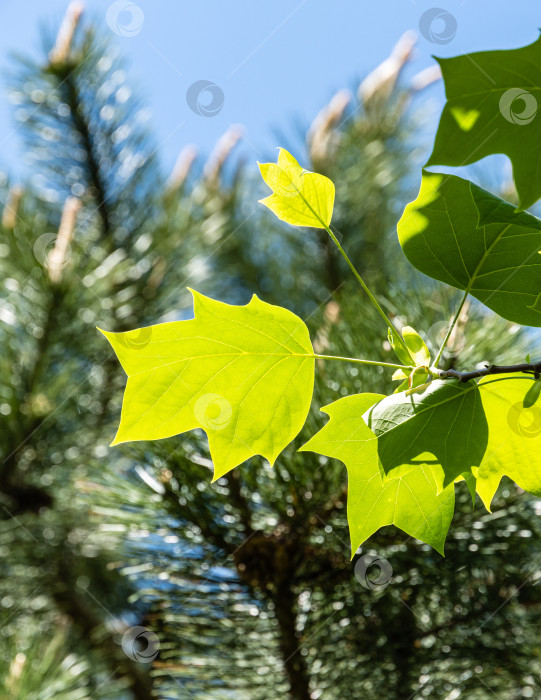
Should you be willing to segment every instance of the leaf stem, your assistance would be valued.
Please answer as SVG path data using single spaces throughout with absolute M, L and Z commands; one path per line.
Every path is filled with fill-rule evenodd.
M 439 362 L 442 356 L 444 350 L 448 342 L 454 328 L 457 322 L 461 312 L 469 293 L 469 288 L 467 288 L 464 293 L 463 297 L 459 306 L 453 318 L 450 326 L 445 337 L 436 357 L 434 363 L 434 367 L 437 368 Z
M 380 366 L 395 369 L 400 369 L 413 370 L 416 368 L 414 366 L 410 366 L 379 361 L 374 361 L 347 357 L 327 355 L 314 354 L 315 359 L 321 359 L 336 360 L 357 363 L 367 365 Z
M 388 327 L 393 331 L 407 355 L 411 357 L 410 353 L 400 333 L 385 313 L 379 303 L 370 290 L 344 250 L 331 228 L 322 221 L 325 229 L 331 238 L 346 262 L 357 280 Z M 403 367 L 401 364 L 399 367 Z

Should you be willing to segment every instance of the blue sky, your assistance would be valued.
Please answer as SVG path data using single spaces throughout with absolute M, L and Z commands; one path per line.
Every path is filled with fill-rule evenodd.
M 338 89 L 352 86 L 387 56 L 399 37 L 408 29 L 419 31 L 420 18 L 434 5 L 434 0 L 335 0 L 275 0 L 265 3 L 252 0 L 200 0 L 196 2 L 165 0 L 88 0 L 86 15 L 99 21 L 131 63 L 131 78 L 151 108 L 153 127 L 165 166 L 171 167 L 183 145 L 195 143 L 203 154 L 208 153 L 221 134 L 233 123 L 245 125 L 245 157 L 254 161 L 270 155 L 277 144 L 277 129 L 294 137 L 293 119 L 307 125 Z M 456 32 L 451 40 L 438 44 L 420 34 L 416 57 L 406 72 L 411 75 L 432 64 L 431 54 L 443 56 L 494 48 L 513 48 L 535 41 L 541 22 L 541 9 L 538 0 L 463 0 L 452 2 L 442 0 L 438 7 L 456 19 Z M 22 0 L 15 2 L 0 1 L 0 68 L 4 74 L 10 51 L 37 52 L 40 22 L 56 28 L 67 6 L 66 0 Z M 0 167 L 24 177 L 19 141 L 4 87 L 0 107 Z M 199 116 L 188 107 L 185 96 L 190 85 L 203 79 L 216 84 L 223 93 L 223 107 L 212 117 Z M 443 90 L 441 84 L 430 89 L 430 96 L 442 102 Z M 436 34 L 446 31 L 443 20 L 435 19 L 431 30 Z

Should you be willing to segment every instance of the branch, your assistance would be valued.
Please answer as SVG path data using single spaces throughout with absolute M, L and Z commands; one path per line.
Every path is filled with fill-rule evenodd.
M 460 372 L 452 369 L 446 370 L 435 370 L 434 374 L 440 379 L 451 378 L 455 378 L 462 382 L 466 382 L 472 379 L 489 375 L 505 374 L 510 373 L 524 373 L 533 374 L 537 380 L 541 375 L 541 362 L 535 363 L 528 363 L 506 366 L 490 365 L 482 369 L 466 372 Z

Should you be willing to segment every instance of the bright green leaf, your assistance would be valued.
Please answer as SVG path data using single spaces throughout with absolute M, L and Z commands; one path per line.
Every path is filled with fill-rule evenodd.
M 378 437 L 378 452 L 384 472 L 392 477 L 392 470 L 410 464 L 424 453 L 431 453 L 444 471 L 443 487 L 449 485 L 459 476 L 480 464 L 487 444 L 488 430 L 476 382 L 461 383 L 455 380 L 435 380 L 421 393 L 407 395 L 404 391 L 387 397 L 368 410 L 363 417 L 370 428 Z
M 346 397 L 322 409 L 331 419 L 302 449 L 315 452 L 341 461 L 346 465 L 348 473 L 348 497 L 347 510 L 353 556 L 361 544 L 382 526 L 394 524 L 408 534 L 429 544 L 443 555 L 445 538 L 450 525 L 454 509 L 454 485 L 452 484 L 438 495 L 432 469 L 422 464 L 400 477 L 383 483 L 380 474 L 376 437 L 363 420 L 362 415 L 383 397 L 376 394 L 362 394 Z
M 408 354 L 403 346 L 395 336 L 395 332 L 390 328 L 388 328 L 388 339 L 391 346 L 401 363 L 410 366 L 412 358 Z
M 541 393 L 541 381 L 537 379 L 531 386 L 528 390 L 523 400 L 523 408 L 529 408 L 535 405 L 538 400 Z
M 402 330 L 402 336 L 407 347 L 410 352 L 411 356 L 417 365 L 424 366 L 428 366 L 430 363 L 430 353 L 424 341 L 418 333 L 414 329 L 409 326 L 405 326 Z
M 280 219 L 292 225 L 324 228 L 330 224 L 332 217 L 335 193 L 335 187 L 330 179 L 322 175 L 304 170 L 298 163 L 293 156 L 284 149 L 280 147 L 277 164 L 273 163 L 259 164 L 261 174 L 266 184 L 273 190 L 273 194 L 260 201 L 272 211 Z
M 409 386 L 409 379 L 404 379 L 406 380 L 402 381 L 400 385 L 395 389 L 393 393 L 399 393 L 408 390 Z
M 474 162 L 488 155 L 503 153 L 511 159 L 515 181 L 522 209 L 530 207 L 541 195 L 541 116 L 538 111 L 541 98 L 541 38 L 532 44 L 515 50 L 481 52 L 438 60 L 445 83 L 447 101 L 442 114 L 433 150 L 427 165 L 463 166 Z
M 541 497 L 541 407 L 534 405 L 525 409 L 523 403 L 525 394 L 535 381 L 533 377 L 510 375 L 500 375 L 497 379 L 489 376 L 482 379 L 479 385 L 483 408 L 487 418 L 489 429 L 488 445 L 478 473 L 477 491 L 488 510 L 502 477 L 507 476 L 514 481 L 523 489 Z
M 470 493 L 472 500 L 472 505 L 475 505 L 476 488 L 477 484 L 477 479 L 476 475 L 478 472 L 478 468 L 474 468 L 473 470 L 475 474 L 471 472 L 466 472 L 455 479 L 455 483 L 458 483 L 464 481 Z
M 398 224 L 398 232 L 400 243 L 409 261 L 424 273 L 459 289 L 466 290 L 504 318 L 524 325 L 541 326 L 541 257 L 537 254 L 541 247 L 541 221 L 527 213 L 517 213 L 512 206 L 469 182 L 455 176 L 424 172 L 418 198 L 407 206 Z
M 394 380 L 398 380 L 403 379 L 400 385 L 395 389 L 393 393 L 399 393 L 403 391 L 412 391 L 423 385 L 429 380 L 429 376 L 426 372 L 418 371 L 408 373 L 404 373 L 403 370 L 397 370 L 393 375 L 391 379 Z
M 439 494 L 450 484 L 443 485 L 447 481 L 446 475 L 441 465 L 432 454 L 427 452 L 421 454 L 407 464 L 394 468 L 388 476 L 381 467 L 380 470 L 384 483 L 393 479 L 397 475 L 401 476 L 418 467 L 424 465 L 430 467 L 436 484 L 436 493 Z M 476 485 L 476 475 L 478 471 L 478 467 L 473 467 L 471 471 L 466 471 L 454 479 L 454 483 L 465 482 L 472 498 L 472 503 L 475 503 Z
M 314 357 L 308 331 L 304 323 L 290 311 L 262 302 L 255 295 L 246 306 L 232 306 L 211 299 L 193 291 L 195 319 L 157 325 L 124 333 L 104 332 L 128 376 L 119 429 L 113 444 L 136 440 L 151 440 L 169 437 L 196 428 L 201 428 L 207 433 L 216 479 L 253 455 L 260 454 L 273 463 L 278 455 L 297 434 L 305 422 L 312 396 L 314 376 Z

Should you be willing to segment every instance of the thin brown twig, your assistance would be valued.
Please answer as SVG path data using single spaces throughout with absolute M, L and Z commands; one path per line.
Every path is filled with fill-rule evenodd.
M 462 372 L 452 369 L 438 371 L 436 376 L 441 379 L 450 378 L 454 378 L 458 379 L 462 382 L 466 382 L 473 379 L 490 375 L 513 373 L 525 373 L 532 374 L 537 380 L 541 375 L 541 362 L 535 363 L 525 363 L 507 366 L 489 365 L 484 368 L 466 372 Z

